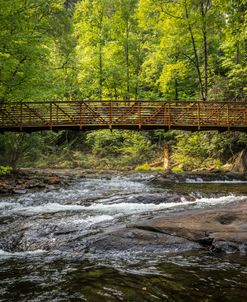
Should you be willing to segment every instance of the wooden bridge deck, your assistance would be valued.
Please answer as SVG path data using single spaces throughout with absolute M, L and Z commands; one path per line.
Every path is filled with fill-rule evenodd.
M 209 102 L 187 101 L 53 101 L 49 102 L 28 102 L 4 103 L 0 104 L 0 132 L 6 131 L 21 132 L 21 131 L 30 132 L 42 130 L 50 130 L 69 129 L 80 130 L 111 129 L 127 129 L 140 130 L 163 129 L 167 130 L 171 129 L 192 130 L 217 130 L 221 131 L 230 130 L 237 130 L 247 132 L 247 102 Z

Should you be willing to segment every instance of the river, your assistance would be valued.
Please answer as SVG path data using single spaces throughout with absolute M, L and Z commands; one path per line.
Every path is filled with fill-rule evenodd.
M 243 254 L 213 254 L 206 250 L 180 251 L 171 246 L 169 251 L 164 251 L 160 245 L 146 248 L 141 245 L 123 249 L 105 248 L 97 243 L 107 234 L 143 219 L 149 219 L 165 213 L 182 212 L 197 208 L 213 208 L 246 200 L 247 192 L 246 182 L 218 181 L 205 183 L 200 179 L 173 184 L 159 184 L 153 181 L 154 175 L 145 173 L 131 173 L 133 174 L 93 175 L 75 180 L 72 184 L 58 189 L 52 186 L 47 190 L 35 191 L 20 195 L 0 195 L 0 301 L 88 301 L 92 302 L 129 301 L 247 301 L 247 256 Z

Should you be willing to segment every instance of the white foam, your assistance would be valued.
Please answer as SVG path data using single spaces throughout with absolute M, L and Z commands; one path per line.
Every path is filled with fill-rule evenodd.
M 120 202 L 110 203 L 110 204 L 105 201 L 104 203 L 96 203 L 89 206 L 75 205 L 65 205 L 57 203 L 48 203 L 43 205 L 33 206 L 23 206 L 19 205 L 14 208 L 8 208 L 4 211 L 11 213 L 18 213 L 24 215 L 35 215 L 48 213 L 67 212 L 82 212 L 87 213 L 90 215 L 97 215 L 99 221 L 102 219 L 111 219 L 112 215 L 120 214 L 124 214 L 128 215 L 138 213 L 163 210 L 176 207 L 184 206 L 192 204 L 196 204 L 196 206 L 202 207 L 206 205 L 212 205 L 229 203 L 243 200 L 247 200 L 247 196 L 241 196 L 230 195 L 226 196 L 217 197 L 209 198 L 199 198 L 194 201 L 189 201 L 182 197 L 180 202 L 161 203 L 157 204 L 151 203 L 142 203 Z M 99 214 L 103 214 L 100 219 Z M 103 216 L 108 215 L 110 216 Z
M 74 225 L 75 224 L 85 224 L 87 226 L 91 226 L 95 224 L 103 222 L 112 221 L 114 218 L 114 216 L 108 215 L 100 215 L 98 216 L 89 216 L 88 218 L 84 219 L 75 219 L 72 221 Z
M 223 196 L 215 198 L 216 197 L 208 198 L 201 198 L 196 200 L 196 201 L 200 207 L 206 204 L 214 205 L 221 204 L 225 204 L 234 202 L 239 201 L 247 200 L 247 196 L 239 196 L 233 195 L 229 195 L 227 196 Z
M 51 213 L 64 212 L 71 211 L 76 212 L 85 210 L 86 208 L 85 206 L 75 205 L 64 205 L 57 203 L 47 203 L 47 204 L 35 206 L 22 207 L 18 207 L 14 209 L 11 210 L 11 212 L 19 213 L 25 215 L 31 215 L 40 214 Z
M 48 213 L 67 212 L 92 212 L 96 214 L 103 213 L 107 215 L 107 218 L 103 215 L 100 219 L 110 218 L 108 215 L 125 214 L 132 214 L 150 211 L 155 211 L 181 206 L 187 205 L 193 203 L 190 201 L 186 201 L 182 202 L 163 203 L 157 204 L 149 203 L 151 204 L 137 203 L 128 203 L 126 202 L 110 204 L 94 204 L 88 207 L 84 206 L 76 205 L 63 205 L 56 203 L 50 203 L 40 206 L 20 207 L 10 210 L 11 213 L 18 213 L 24 215 L 35 215 Z
M 204 182 L 202 178 L 200 178 L 192 179 L 188 178 L 184 181 L 187 183 L 203 183 Z
M 41 250 L 28 251 L 20 252 L 13 252 L 13 253 L 5 251 L 0 249 L 0 258 L 11 257 L 21 257 L 32 256 L 36 256 L 44 253 L 47 251 Z
M 187 183 L 192 183 L 194 184 L 199 183 L 208 184 L 206 183 L 217 184 L 243 184 L 247 183 L 247 181 L 237 180 L 218 180 L 210 181 L 206 181 L 201 178 L 192 179 L 188 178 L 184 181 Z
M 125 202 L 107 205 L 108 204 L 96 204 L 89 207 L 90 211 L 91 210 L 102 212 L 119 213 L 131 214 L 149 211 L 155 211 L 170 208 L 190 204 L 192 203 L 189 201 L 185 201 L 180 203 L 175 202 L 169 203 L 165 203 L 155 204 L 151 203 L 147 204 L 141 203 L 127 203 Z
M 1 203 L 0 201 L 0 209 L 3 209 L 16 206 L 17 204 L 16 203 L 6 202 L 2 201 Z

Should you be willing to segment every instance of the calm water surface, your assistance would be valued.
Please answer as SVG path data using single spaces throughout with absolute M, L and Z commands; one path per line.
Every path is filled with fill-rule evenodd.
M 247 301 L 247 257 L 243 255 L 212 255 L 206 251 L 188 252 L 180 255 L 163 253 L 159 251 L 150 253 L 130 250 L 116 251 L 88 252 L 87 246 L 108 231 L 139 220 L 157 216 L 163 213 L 182 211 L 197 208 L 215 208 L 230 203 L 244 202 L 247 195 L 247 183 L 201 183 L 203 182 L 162 185 L 156 185 L 150 181 L 153 176 L 146 174 L 134 174 L 127 176 L 114 176 L 110 177 L 98 176 L 77 180 L 70 187 L 44 192 L 35 192 L 17 196 L 0 196 L 0 243 L 0 301 L 118 301 Z M 168 199 L 158 197 L 168 195 Z M 179 197 L 172 200 L 172 196 Z

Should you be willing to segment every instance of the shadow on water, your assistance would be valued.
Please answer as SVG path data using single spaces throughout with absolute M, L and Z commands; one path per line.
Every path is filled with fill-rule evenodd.
M 138 302 L 149 301 L 179 301 L 183 302 L 198 301 L 246 301 L 247 279 L 246 256 L 240 256 L 236 257 L 226 256 L 220 258 L 197 254 L 199 255 L 176 256 L 166 259 L 145 273 L 141 270 L 140 263 L 123 270 L 105 266 L 87 261 L 68 261 L 60 260 L 50 261 L 40 258 L 33 260 L 7 260 L 0 270 L 1 284 L 5 284 L 5 290 L 1 292 L 2 301 L 87 301 L 92 302 L 125 301 L 134 301 Z

